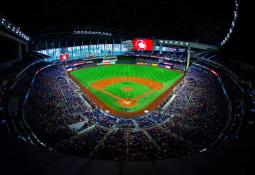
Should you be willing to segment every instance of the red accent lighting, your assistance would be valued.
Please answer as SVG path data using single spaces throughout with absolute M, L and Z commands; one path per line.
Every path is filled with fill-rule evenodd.
M 209 71 L 214 74 L 214 75 L 218 77 L 219 75 L 217 72 L 210 68 L 209 67 Z

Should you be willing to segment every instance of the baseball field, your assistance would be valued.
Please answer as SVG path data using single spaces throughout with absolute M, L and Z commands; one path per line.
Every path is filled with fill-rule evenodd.
M 99 106 L 103 108 L 104 110 L 120 112 L 121 113 L 133 113 L 138 111 L 142 111 L 146 110 L 148 106 L 152 106 L 155 101 L 160 101 L 159 97 L 170 88 L 179 80 L 183 77 L 183 73 L 178 71 L 170 70 L 158 67 L 140 65 L 119 64 L 115 65 L 100 66 L 85 68 L 77 70 L 70 72 L 71 77 L 84 91 L 85 95 L 86 95 Z

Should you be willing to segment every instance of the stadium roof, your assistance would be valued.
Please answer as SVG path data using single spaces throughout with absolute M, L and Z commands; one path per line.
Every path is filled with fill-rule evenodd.
M 82 29 L 93 28 L 111 31 L 121 31 L 129 35 L 134 35 L 140 37 L 148 37 L 183 40 L 198 41 L 213 44 L 219 44 L 229 29 L 233 18 L 234 4 L 234 0 L 216 1 L 196 1 L 174 0 L 151 1 L 147 0 L 137 1 L 133 0 L 125 1 L 110 0 L 102 1 L 95 0 L 91 1 L 75 0 L 70 1 L 50 0 L 38 0 L 29 2 L 21 1 L 16 2 L 10 1 L 6 1 L 2 6 L 1 12 L 17 25 L 21 27 L 21 29 L 32 37 L 43 36 L 40 34 L 59 32 L 72 32 L 73 30 Z

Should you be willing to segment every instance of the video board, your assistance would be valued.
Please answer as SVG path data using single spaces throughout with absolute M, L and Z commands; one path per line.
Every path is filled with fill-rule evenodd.
M 152 51 L 153 49 L 153 41 L 150 39 L 136 39 L 138 38 L 132 40 L 133 50 L 136 51 Z

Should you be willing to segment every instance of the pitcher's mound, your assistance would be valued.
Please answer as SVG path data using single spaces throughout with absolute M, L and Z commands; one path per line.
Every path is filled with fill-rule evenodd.
M 133 90 L 131 87 L 123 87 L 122 90 L 126 92 Z

